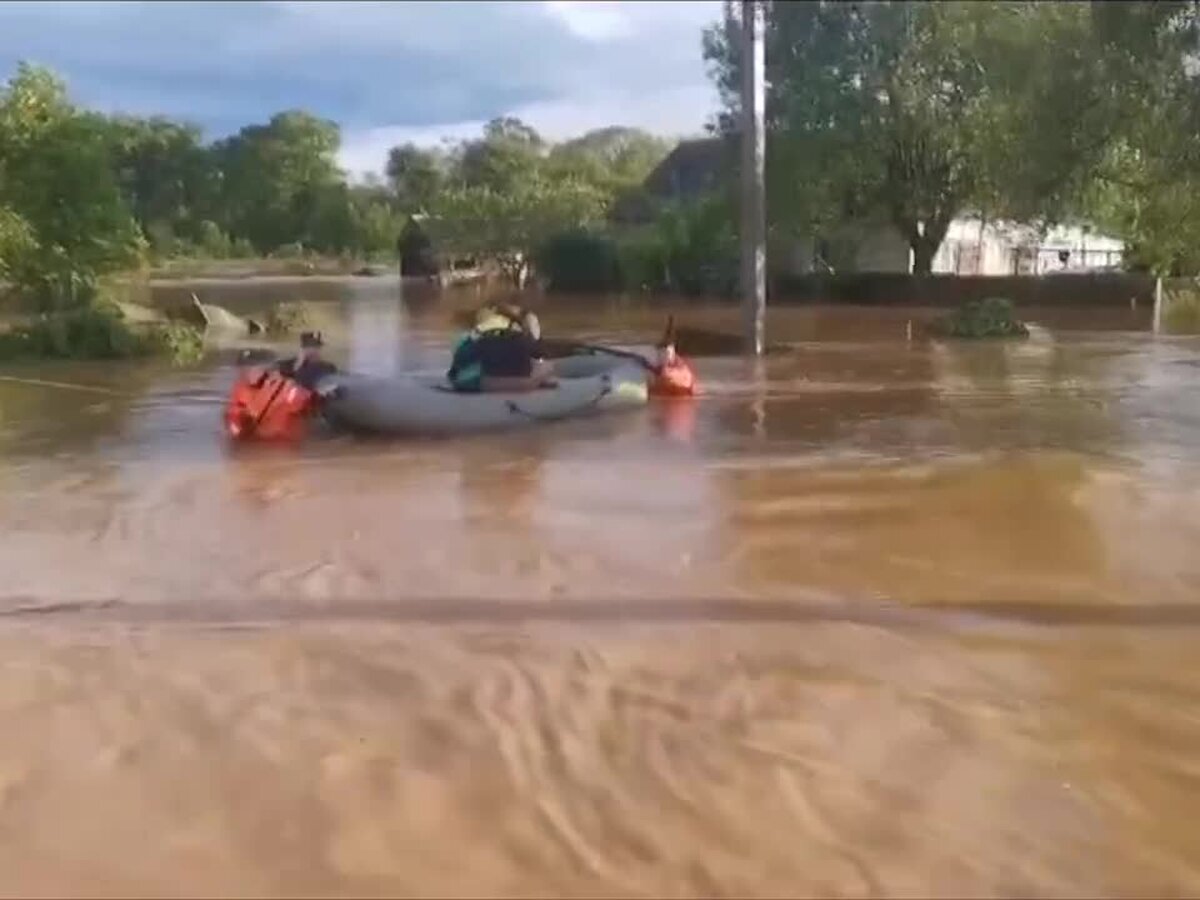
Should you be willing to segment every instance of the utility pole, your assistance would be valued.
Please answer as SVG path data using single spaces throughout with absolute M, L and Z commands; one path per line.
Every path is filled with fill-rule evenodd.
M 741 289 L 746 347 L 754 356 L 761 356 L 765 347 L 766 261 L 765 176 L 765 68 L 763 3 L 758 0 L 741 0 L 741 57 L 742 65 L 741 106 L 742 157 L 741 180 Z

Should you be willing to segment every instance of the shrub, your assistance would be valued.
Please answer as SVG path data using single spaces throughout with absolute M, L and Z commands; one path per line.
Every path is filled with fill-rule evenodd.
M 1024 323 L 1016 318 L 1011 301 L 1001 298 L 989 298 L 984 300 L 968 302 L 955 312 L 935 320 L 930 327 L 931 333 L 938 337 L 975 339 L 999 337 L 1023 337 L 1028 335 L 1028 330 Z
M 570 231 L 551 237 L 538 251 L 536 260 L 539 271 L 547 278 L 549 290 L 567 293 L 603 293 L 621 290 L 623 282 L 616 242 L 609 237 L 584 231 Z
M 284 244 L 279 246 L 270 254 L 272 258 L 282 260 L 298 260 L 304 258 L 306 254 L 304 246 L 298 242 Z
M 144 334 L 138 336 L 141 340 L 143 354 L 154 353 L 165 356 L 178 365 L 197 362 L 204 357 L 204 339 L 202 331 L 191 325 L 178 321 L 170 321 L 166 323 L 152 325 Z
M 307 309 L 303 304 L 294 302 L 284 302 L 274 305 L 268 312 L 263 323 L 266 333 L 275 335 L 292 333 L 301 329 L 310 323 Z
M 668 262 L 668 253 L 663 243 L 651 234 L 626 235 L 617 245 L 618 264 L 624 289 L 630 291 L 651 291 L 664 290 L 667 282 Z
M 29 323 L 0 332 L 0 360 L 41 359 L 123 359 L 161 354 L 181 363 L 194 361 L 203 355 L 203 336 L 197 329 L 180 322 L 158 323 L 138 328 L 126 320 L 118 307 L 104 301 L 74 309 L 41 314 Z
M 199 223 L 197 230 L 196 245 L 205 256 L 212 259 L 223 259 L 229 257 L 232 251 L 232 244 L 228 235 L 224 233 L 217 224 L 209 220 L 204 220 Z

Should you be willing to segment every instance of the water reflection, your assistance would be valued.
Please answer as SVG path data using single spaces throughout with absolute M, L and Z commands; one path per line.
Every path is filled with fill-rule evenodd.
M 412 344 L 406 324 L 405 309 L 399 297 L 355 297 L 346 302 L 349 325 L 347 360 L 346 364 L 349 370 L 363 374 L 385 377 L 395 376 L 411 366 Z

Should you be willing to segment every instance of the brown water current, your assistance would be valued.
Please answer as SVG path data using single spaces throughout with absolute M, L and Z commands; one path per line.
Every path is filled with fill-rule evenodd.
M 1200 553 L 1200 342 L 1148 335 L 1143 314 L 1028 311 L 1034 334 L 1018 344 L 954 346 L 905 341 L 905 323 L 927 311 L 807 308 L 771 311 L 770 336 L 791 348 L 759 365 L 735 357 L 699 360 L 705 395 L 696 401 L 480 439 L 388 441 L 322 437 L 299 449 L 231 453 L 220 440 L 219 410 L 233 373 L 228 352 L 199 368 L 47 365 L 0 371 L 0 896 L 1193 896 L 1200 892 L 1200 833 L 1191 829 L 1200 798 Z M 203 285 L 203 299 L 249 311 L 282 291 L 305 293 L 339 363 L 372 373 L 443 367 L 452 333 L 447 302 L 398 297 L 394 279 L 338 285 Z M 545 330 L 646 345 L 661 326 L 662 310 L 546 302 Z M 733 328 L 737 311 L 676 306 L 681 323 Z

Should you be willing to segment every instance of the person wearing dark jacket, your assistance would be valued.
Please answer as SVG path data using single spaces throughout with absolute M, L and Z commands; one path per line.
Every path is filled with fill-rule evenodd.
M 476 315 L 476 324 L 456 346 L 447 376 L 453 388 L 461 392 L 523 392 L 554 384 L 552 369 L 545 361 L 540 343 L 540 323 L 534 313 L 514 309 L 486 307 Z
M 309 390 L 317 393 L 317 384 L 321 379 L 338 372 L 337 367 L 323 358 L 321 352 L 324 346 L 323 335 L 319 332 L 306 331 L 300 335 L 300 352 L 297 356 L 281 360 L 277 366 L 279 372 Z

